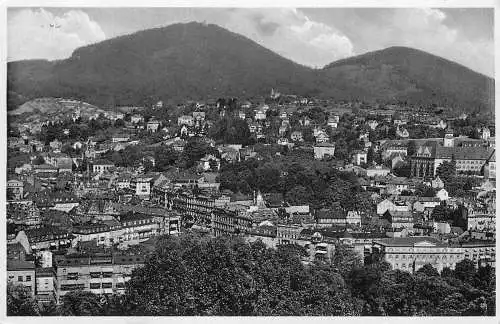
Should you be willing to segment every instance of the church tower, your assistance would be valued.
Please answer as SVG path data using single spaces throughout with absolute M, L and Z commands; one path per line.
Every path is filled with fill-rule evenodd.
M 450 128 L 448 128 L 445 133 L 444 142 L 443 146 L 446 147 L 453 147 L 454 145 L 454 139 L 453 130 Z

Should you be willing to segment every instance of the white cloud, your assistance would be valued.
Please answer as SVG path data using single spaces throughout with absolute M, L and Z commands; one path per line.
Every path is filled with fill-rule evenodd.
M 232 31 L 243 35 L 283 56 L 301 64 L 320 67 L 338 59 L 353 55 L 353 46 L 349 38 L 339 31 L 325 24 L 311 20 L 303 13 L 292 8 L 286 8 L 274 9 L 266 8 L 264 9 L 224 9 L 214 15 L 198 19 L 218 24 Z
M 69 57 L 74 50 L 79 47 L 104 40 L 106 37 L 101 27 L 84 12 L 79 10 L 71 10 L 59 16 L 43 9 L 26 9 L 12 13 L 8 20 L 8 61 L 27 59 L 42 58 L 51 60 L 58 59 L 63 59 Z
M 493 40 L 481 39 L 469 39 L 457 29 L 449 26 L 445 23 L 446 13 L 438 9 L 417 8 L 413 9 L 394 9 L 386 16 L 387 24 L 378 24 L 368 23 L 359 30 L 361 50 L 366 51 L 374 50 L 397 45 L 413 47 L 448 59 L 490 76 L 494 74 L 494 49 Z

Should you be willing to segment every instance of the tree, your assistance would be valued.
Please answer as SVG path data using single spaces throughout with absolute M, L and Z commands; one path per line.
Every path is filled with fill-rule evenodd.
M 344 244 L 336 244 L 334 254 L 332 260 L 333 265 L 344 278 L 348 275 L 353 268 L 361 266 L 361 262 L 362 260 L 360 255 L 352 250 L 350 247 Z
M 475 263 L 471 260 L 467 259 L 464 259 L 456 264 L 455 266 L 454 273 L 455 278 L 456 278 L 464 282 L 468 282 L 469 283 L 473 282 L 476 272 L 476 267 Z
M 80 291 L 73 291 L 66 294 L 62 297 L 62 304 L 58 311 L 60 315 L 67 316 L 95 316 L 102 315 L 103 311 L 100 297 L 90 292 Z
M 417 273 L 420 273 L 430 277 L 435 277 L 439 276 L 439 272 L 430 264 L 426 264 L 423 266 L 418 270 L 417 269 Z
M 20 285 L 14 285 L 10 283 L 7 286 L 7 316 L 35 316 L 40 315 L 40 310 L 37 303 L 33 298 L 30 291 L 27 287 Z
M 454 160 L 452 161 L 445 161 L 440 164 L 436 170 L 436 175 L 440 177 L 440 178 L 445 184 L 450 182 L 456 175 L 456 164 Z
M 207 154 L 215 154 L 215 150 L 211 147 L 205 142 L 195 139 L 190 139 L 186 144 L 183 151 L 180 156 L 178 161 L 180 166 L 187 169 L 192 167 L 203 157 Z

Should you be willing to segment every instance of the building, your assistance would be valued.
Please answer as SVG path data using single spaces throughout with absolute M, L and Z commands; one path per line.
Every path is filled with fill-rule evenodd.
M 373 252 L 379 254 L 383 260 L 389 263 L 393 269 L 397 269 L 410 272 L 414 272 L 418 270 L 426 264 L 430 264 L 440 272 L 446 267 L 454 269 L 456 263 L 461 262 L 464 258 L 464 253 L 462 248 L 448 245 L 432 237 L 419 236 L 417 237 L 391 238 L 374 240 L 373 245 Z
M 114 163 L 106 160 L 98 160 L 92 163 L 92 171 L 95 173 L 101 173 L 108 172 L 110 169 L 115 167 Z
M 195 126 L 194 125 L 194 118 L 191 116 L 187 115 L 183 115 L 179 117 L 177 121 L 179 126 L 185 125 L 189 127 Z
M 248 234 L 252 228 L 253 223 L 252 218 L 245 213 L 241 213 L 235 209 L 231 209 L 226 207 L 227 208 L 214 208 L 211 214 L 211 225 L 210 225 L 212 233 L 216 236 L 225 235 L 233 235 Z
M 302 132 L 300 131 L 293 131 L 290 136 L 291 140 L 295 142 L 302 142 L 304 141 Z
M 411 158 L 411 175 L 414 177 L 426 178 L 435 177 L 436 171 L 440 164 L 446 161 L 450 162 L 454 160 L 456 164 L 457 173 L 468 173 L 481 174 L 487 161 L 491 159 L 495 152 L 494 148 L 484 147 L 463 147 L 441 146 L 435 142 L 428 142 L 418 148 L 416 153 Z
M 435 196 L 441 200 L 441 201 L 445 201 L 449 199 L 449 196 L 447 191 L 443 188 L 436 192 Z
M 18 233 L 15 240 L 23 245 L 28 253 L 44 250 L 52 251 L 56 250 L 65 249 L 71 246 L 71 244 L 73 237 L 70 233 L 54 226 L 44 226 L 46 227 L 34 228 L 25 230 Z
M 358 150 L 357 150 L 353 152 L 353 163 L 356 165 L 366 164 L 367 162 L 367 152 Z
M 124 241 L 124 237 L 125 229 L 123 229 L 120 222 L 112 221 L 107 221 L 107 222 L 87 224 L 83 225 L 73 226 L 73 230 L 72 232 L 75 237 L 73 241 L 74 246 L 80 242 L 84 242 L 95 241 L 99 245 L 110 246 L 115 243 L 120 243 Z
M 377 206 L 377 213 L 378 215 L 382 215 L 387 211 L 395 211 L 404 212 L 409 211 L 409 207 L 406 203 L 398 201 L 393 202 L 389 199 L 384 199 L 384 200 L 378 203 Z
M 152 119 L 147 122 L 146 129 L 149 131 L 154 132 L 158 131 L 160 124 L 160 122 L 154 119 Z
M 36 300 L 42 303 L 48 303 L 56 301 L 56 286 L 57 288 L 56 274 L 55 270 L 52 267 L 38 268 L 35 269 L 36 283 L 36 292 L 35 294 Z
M 145 241 L 152 237 L 157 235 L 159 231 L 159 224 L 156 216 L 139 213 L 130 212 L 119 216 L 119 220 L 123 231 L 122 234 L 124 244 L 137 244 L 141 242 Z
M 132 271 L 137 268 L 143 266 L 144 262 L 144 255 L 125 254 L 121 255 L 77 255 L 59 255 L 55 257 L 56 275 L 56 299 L 59 301 L 61 297 L 71 291 L 80 290 L 91 292 L 95 294 L 119 294 L 125 292 L 125 283 L 130 280 Z
M 473 240 L 461 242 L 459 246 L 463 249 L 464 257 L 466 259 L 472 260 L 478 266 L 489 265 L 496 268 L 496 245 L 495 241 Z
M 7 181 L 7 199 L 10 200 L 19 200 L 23 198 L 24 196 L 24 185 L 22 181 L 16 180 L 11 180 Z
M 112 143 L 116 143 L 127 142 L 130 140 L 130 136 L 126 134 L 114 134 L 112 137 Z
M 153 180 L 153 178 L 149 177 L 138 177 L 131 180 L 130 187 L 134 192 L 137 196 L 145 198 L 149 198 L 149 197 L 151 193 L 151 187 Z
M 137 124 L 142 122 L 144 121 L 144 117 L 142 115 L 138 114 L 135 114 L 131 116 L 131 121 L 133 124 Z
M 316 144 L 314 147 L 314 155 L 315 159 L 322 159 L 325 157 L 333 157 L 335 152 L 335 145 L 331 143 L 319 143 L 321 144 Z
M 414 221 L 412 212 L 410 211 L 400 211 L 388 210 L 383 214 L 384 218 L 388 220 L 391 224 L 391 228 L 396 229 L 401 229 L 403 228 L 412 229 L 414 225 Z
M 391 170 L 390 169 L 380 165 L 376 165 L 378 166 L 368 168 L 366 169 L 366 173 L 367 177 L 371 178 L 376 177 L 384 177 L 390 174 Z
M 494 213 L 472 213 L 470 211 L 467 217 L 467 226 L 468 230 L 485 231 L 495 230 L 496 221 L 496 217 Z
M 35 266 L 33 262 L 24 261 L 16 260 L 7 260 L 7 274 L 8 282 L 17 285 L 21 285 L 29 289 L 33 297 L 35 294 Z

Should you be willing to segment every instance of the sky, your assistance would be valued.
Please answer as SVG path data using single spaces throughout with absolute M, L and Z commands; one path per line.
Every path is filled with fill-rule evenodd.
M 8 60 L 37 59 L 55 60 L 69 57 L 76 48 L 126 34 L 149 28 L 165 26 L 175 23 L 195 21 L 213 23 L 245 36 L 287 58 L 304 65 L 319 68 L 336 60 L 392 46 L 406 46 L 420 49 L 464 65 L 476 71 L 490 76 L 494 76 L 494 10 L 490 8 L 396 8 L 230 8 L 67 8 L 8 8 L 7 47 Z

